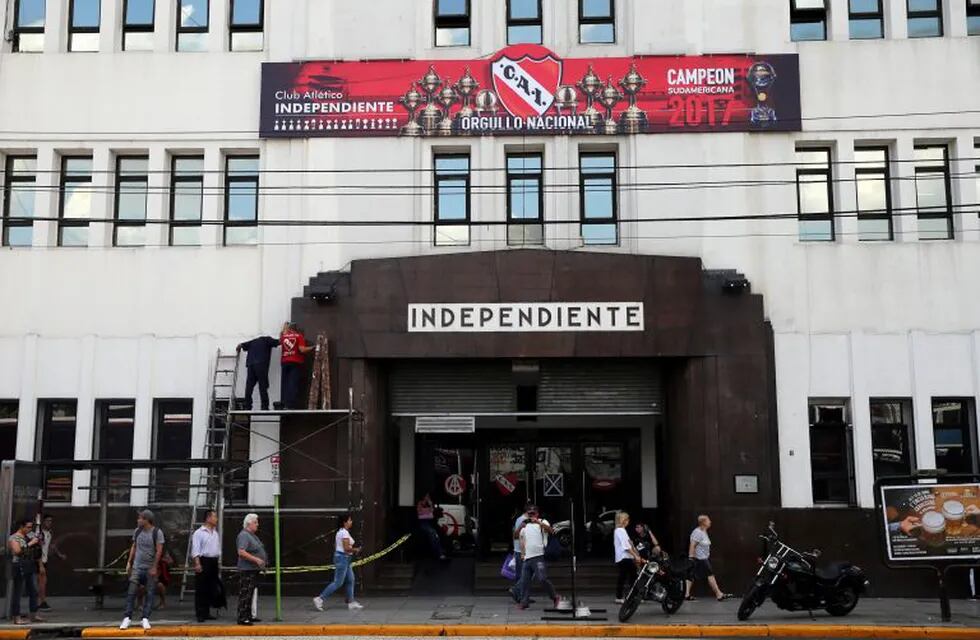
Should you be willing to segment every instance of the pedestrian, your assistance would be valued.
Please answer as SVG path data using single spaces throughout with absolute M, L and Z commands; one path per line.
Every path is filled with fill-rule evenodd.
M 244 518 L 242 531 L 238 534 L 237 541 L 238 568 L 240 580 L 239 595 L 237 611 L 237 622 L 241 625 L 250 625 L 261 620 L 252 615 L 252 601 L 258 575 L 261 570 L 265 568 L 268 562 L 268 557 L 263 544 L 256 534 L 259 524 L 259 516 L 254 513 L 249 513 Z
M 733 598 L 733 594 L 722 592 L 714 575 L 710 560 L 711 542 L 708 532 L 712 524 L 711 519 L 706 515 L 698 515 L 698 525 L 690 534 L 689 557 L 694 563 L 694 577 L 706 579 L 717 600 L 721 601 Z M 687 580 L 686 599 L 692 601 L 696 599 L 690 594 L 693 586 L 693 580 Z
M 509 590 L 515 602 L 520 602 L 522 598 L 519 589 L 522 579 L 522 559 L 520 533 L 523 524 L 528 518 L 528 514 L 537 510 L 537 508 L 532 502 L 528 501 L 525 505 L 524 511 L 519 514 L 513 523 L 512 532 L 512 536 L 514 543 L 514 548 L 513 552 L 515 563 L 515 581 Z
M 425 493 L 416 504 L 418 525 L 421 533 L 427 541 L 434 557 L 440 560 L 446 560 L 446 556 L 442 544 L 437 527 L 436 506 L 433 502 L 429 493 Z
M 334 568 L 334 580 L 324 588 L 319 595 L 313 598 L 314 607 L 319 611 L 323 611 L 324 600 L 336 591 L 346 584 L 345 601 L 349 610 L 356 610 L 363 609 L 363 605 L 356 601 L 354 596 L 355 578 L 352 565 L 353 557 L 361 551 L 360 547 L 355 547 L 355 542 L 350 532 L 353 525 L 353 518 L 348 512 L 338 517 L 338 526 L 335 537 L 335 548 L 333 556 Z
M 38 536 L 41 541 L 41 548 L 40 561 L 38 567 L 38 579 L 39 609 L 45 611 L 51 608 L 46 600 L 48 579 L 47 567 L 50 554 L 53 553 L 63 561 L 68 558 L 53 542 L 53 517 L 49 514 L 43 514 L 41 522 L 41 529 Z
M 146 630 L 151 628 L 149 620 L 155 595 L 160 561 L 162 557 L 165 538 L 162 530 L 155 526 L 153 512 L 147 509 L 140 512 L 137 519 L 137 527 L 133 534 L 126 569 L 129 583 L 127 592 L 124 616 L 119 629 L 129 629 L 136 599 L 141 586 L 146 590 L 142 610 L 142 627 Z
M 288 322 L 283 325 L 280 337 L 281 355 L 281 407 L 285 409 L 297 409 L 301 408 L 298 403 L 303 367 L 305 360 L 305 354 L 313 351 L 314 347 L 308 346 L 304 336 L 298 329 L 295 323 Z
M 29 519 L 23 519 L 17 522 L 17 529 L 9 537 L 6 543 L 11 565 L 11 577 L 13 581 L 13 587 L 10 599 L 10 615 L 15 625 L 27 625 L 29 621 L 38 622 L 45 621 L 37 614 L 38 608 L 38 595 L 34 581 L 35 575 L 36 558 L 39 557 L 41 540 L 33 534 L 34 522 Z M 21 599 L 23 591 L 27 593 L 29 606 L 30 620 L 21 616 Z
M 553 535 L 554 531 L 547 520 L 541 518 L 536 508 L 527 514 L 527 519 L 521 524 L 519 534 L 521 549 L 522 560 L 521 581 L 517 589 L 520 594 L 521 598 L 518 608 L 523 610 L 529 607 L 532 578 L 541 584 L 557 609 L 560 600 L 552 584 L 547 576 L 547 568 L 545 558 L 548 536 Z
M 220 535 L 217 531 L 217 515 L 215 510 L 208 509 L 205 514 L 204 523 L 194 533 L 192 537 L 192 558 L 196 575 L 195 582 L 195 611 L 198 622 L 216 619 L 211 614 L 210 609 L 221 589 L 219 573 L 219 563 L 221 551 Z
M 236 348 L 236 352 L 246 351 L 246 380 L 244 406 L 246 410 L 251 410 L 253 406 L 253 394 L 256 383 L 259 388 L 261 410 L 265 411 L 269 409 L 269 397 L 268 393 L 269 381 L 268 375 L 271 358 L 271 351 L 280 345 L 279 341 L 270 336 L 261 336 L 239 344 Z
M 614 523 L 615 527 L 613 536 L 614 546 L 614 561 L 618 570 L 615 603 L 623 604 L 627 590 L 631 587 L 637 576 L 637 566 L 642 565 L 645 561 L 640 555 L 629 536 L 628 529 L 630 521 L 629 513 L 621 511 L 616 514 Z

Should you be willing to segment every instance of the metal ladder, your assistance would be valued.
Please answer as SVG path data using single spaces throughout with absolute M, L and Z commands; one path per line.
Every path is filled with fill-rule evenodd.
M 234 409 L 240 357 L 238 352 L 223 353 L 219 348 L 216 353 L 203 458 L 215 461 L 227 462 L 228 459 L 232 417 L 228 413 Z M 193 533 L 203 524 L 203 520 L 199 521 L 201 515 L 212 509 L 216 509 L 219 522 L 219 541 L 222 525 L 224 498 L 224 465 L 213 465 L 206 468 L 197 486 L 196 498 L 193 502 L 185 563 L 187 569 L 183 575 L 178 601 L 183 601 L 188 588 L 188 579 L 191 574 Z

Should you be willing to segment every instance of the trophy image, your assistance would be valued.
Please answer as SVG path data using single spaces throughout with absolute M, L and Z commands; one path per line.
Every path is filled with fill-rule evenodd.
M 459 118 L 466 118 L 470 117 L 474 114 L 474 110 L 470 103 L 471 98 L 479 87 L 478 81 L 472 77 L 468 66 L 464 72 L 463 76 L 458 80 L 455 86 L 456 92 L 461 99 L 462 104 L 457 116 Z
M 601 91 L 600 96 L 600 102 L 606 109 L 606 115 L 603 124 L 603 133 L 610 135 L 615 135 L 618 129 L 617 124 L 613 116 L 613 110 L 616 105 L 623 97 L 621 93 L 616 88 L 610 75 L 605 86 Z
M 574 87 L 567 85 L 563 85 L 558 88 L 556 95 L 556 106 L 557 112 L 560 116 L 565 109 L 568 114 L 574 114 L 577 106 L 577 101 L 578 95 Z
M 436 94 L 442 84 L 442 80 L 436 72 L 433 66 L 430 66 L 427 72 L 419 82 L 420 86 L 425 93 L 425 105 L 420 116 L 421 124 L 426 131 L 431 132 L 435 130 L 439 123 L 441 118 L 441 112 L 439 108 L 436 104 L 437 99 Z
M 776 79 L 776 75 L 772 66 L 766 62 L 756 62 L 749 69 L 746 75 L 747 81 L 755 93 L 757 104 L 750 112 L 750 121 L 754 124 L 764 127 L 771 125 L 777 120 L 775 110 L 768 104 L 769 92 Z
M 422 101 L 422 97 L 416 87 L 415 83 L 412 83 L 409 89 L 404 96 L 399 99 L 408 112 L 408 122 L 402 127 L 401 131 L 402 135 L 411 136 L 418 136 L 422 134 L 422 128 L 416 120 L 416 112 Z
M 481 116 L 486 114 L 491 116 L 496 113 L 498 100 L 496 95 L 490 90 L 484 89 L 477 94 L 475 101 L 476 110 Z
M 450 110 L 453 103 L 457 101 L 456 92 L 451 83 L 447 83 L 438 94 L 437 100 L 443 106 L 443 117 L 438 126 L 437 134 L 443 136 L 448 136 L 452 134 L 453 120 L 450 114 Z
M 602 87 L 601 79 L 596 75 L 591 65 L 587 68 L 587 73 L 577 85 L 583 92 L 586 98 L 586 108 L 584 113 L 590 120 L 592 126 L 597 126 L 600 121 L 600 115 L 594 104 Z
M 620 80 L 619 85 L 624 91 L 629 102 L 629 106 L 621 117 L 624 131 L 630 133 L 637 133 L 642 127 L 646 120 L 646 113 L 637 107 L 637 95 L 647 81 L 640 75 L 636 68 L 635 64 L 632 64 L 629 71 L 624 78 Z

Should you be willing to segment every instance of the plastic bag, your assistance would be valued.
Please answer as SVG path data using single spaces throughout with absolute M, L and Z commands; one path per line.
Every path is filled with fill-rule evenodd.
M 515 581 L 517 577 L 516 570 L 516 560 L 513 553 L 509 553 L 506 557 L 500 571 L 501 576 L 511 581 Z

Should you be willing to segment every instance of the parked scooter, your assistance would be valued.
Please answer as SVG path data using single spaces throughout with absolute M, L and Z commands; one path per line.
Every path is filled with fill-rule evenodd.
M 684 603 L 685 581 L 688 571 L 683 568 L 672 567 L 667 554 L 663 553 L 649 559 L 640 569 L 637 577 L 621 606 L 618 616 L 620 622 L 627 622 L 635 613 L 644 600 L 652 600 L 660 603 L 664 612 L 673 615 Z
M 774 528 L 774 523 L 770 522 L 766 534 L 759 536 L 765 542 L 767 555 L 758 571 L 752 586 L 745 595 L 738 610 L 738 619 L 744 622 L 769 596 L 780 609 L 791 611 L 824 609 L 833 616 L 845 616 L 854 609 L 869 583 L 861 569 L 849 562 L 837 563 L 824 568 L 817 568 L 816 563 L 821 551 L 815 549 L 811 552 L 799 552 L 781 541 Z

